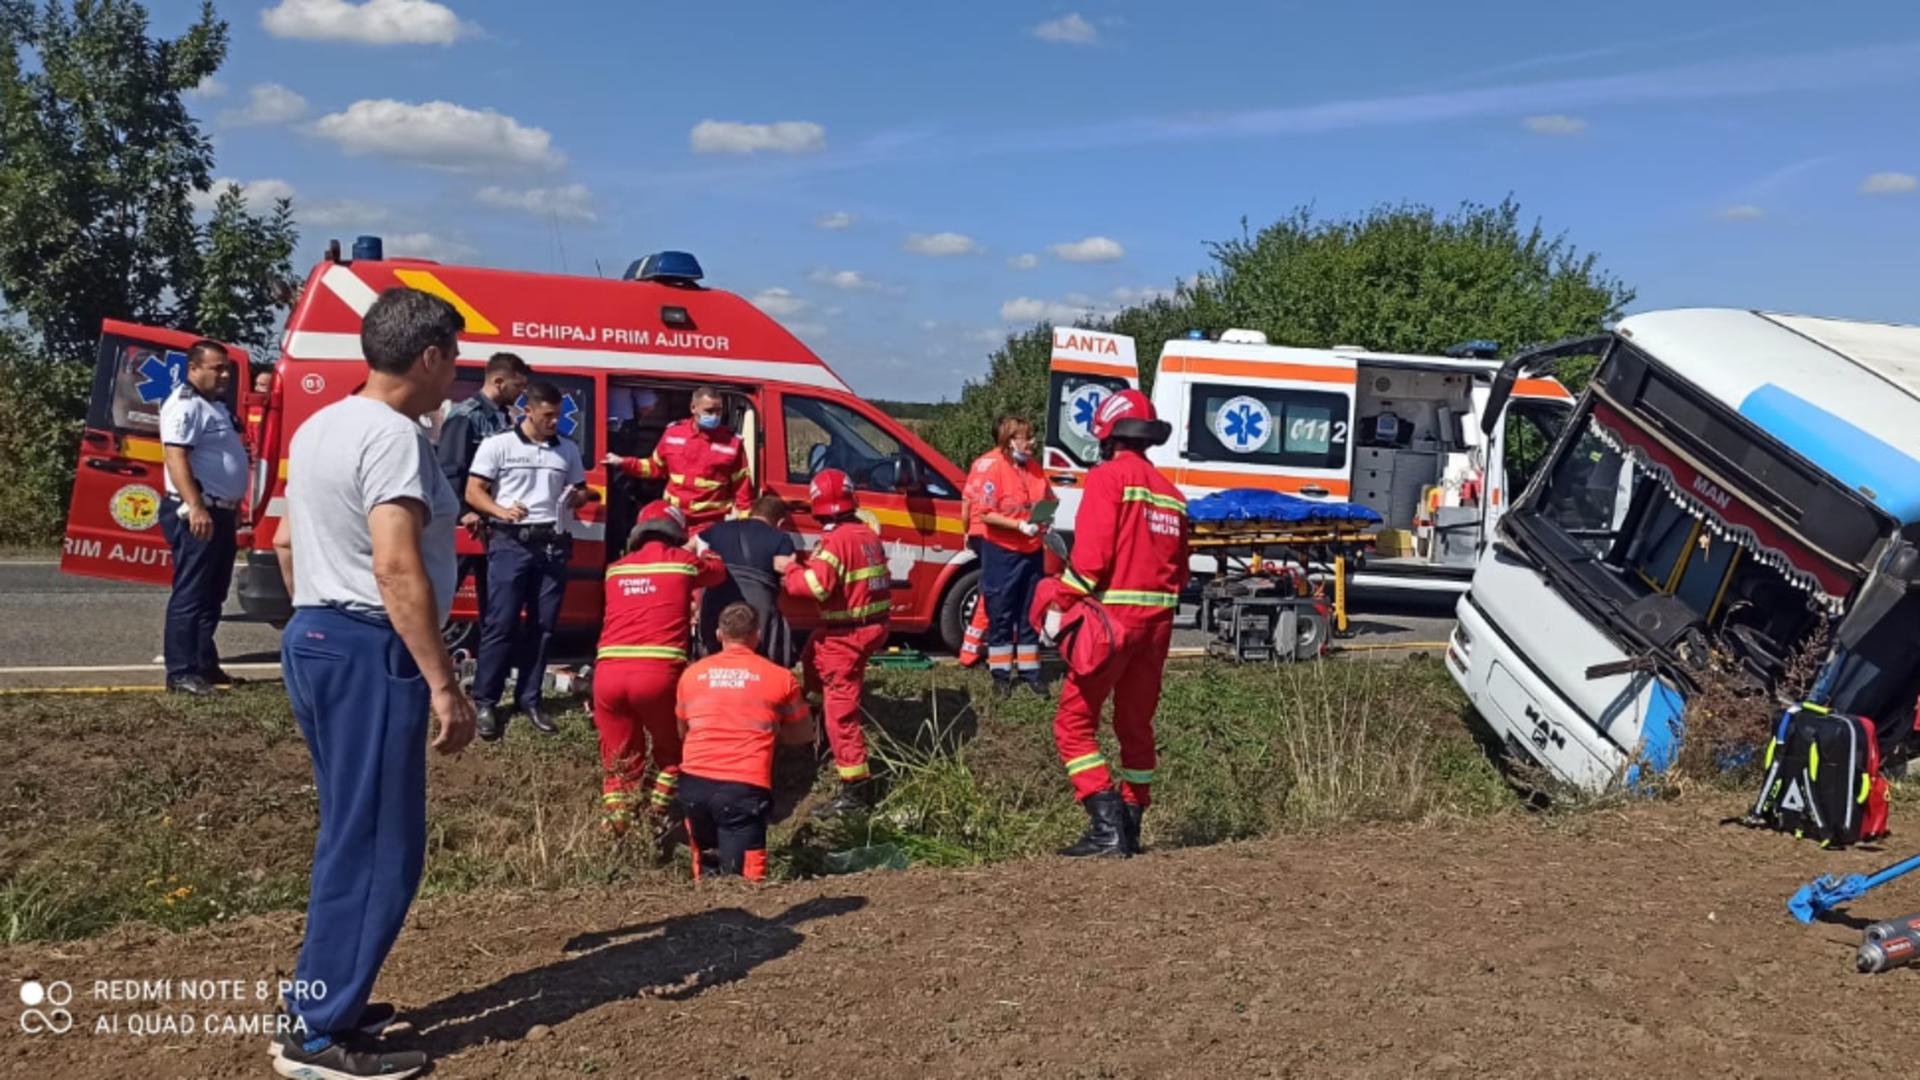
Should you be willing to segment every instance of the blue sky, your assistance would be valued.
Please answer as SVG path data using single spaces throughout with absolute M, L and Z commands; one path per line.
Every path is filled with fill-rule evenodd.
M 1712 303 L 1920 322 L 1920 4 L 1622 1 L 1600 7 L 1508 2 L 924 4 L 738 2 L 722 5 L 499 0 L 223 0 L 234 41 L 227 67 L 191 103 L 216 137 L 219 174 L 264 195 L 292 190 L 303 229 L 302 271 L 331 236 L 382 233 L 392 252 L 535 270 L 617 273 L 643 252 L 680 247 L 701 257 L 710 283 L 759 298 L 867 394 L 925 399 L 954 394 L 1005 329 L 1111 307 L 1189 276 L 1206 264 L 1203 244 L 1310 202 L 1328 216 L 1404 199 L 1445 207 L 1509 195 L 1640 290 L 1635 310 Z M 177 33 L 196 4 L 154 2 L 155 31 Z

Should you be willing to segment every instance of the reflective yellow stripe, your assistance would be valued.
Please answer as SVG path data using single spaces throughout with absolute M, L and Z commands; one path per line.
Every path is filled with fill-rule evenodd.
M 1062 574 L 1062 584 L 1067 588 L 1083 595 L 1089 595 L 1095 591 L 1095 584 L 1080 575 L 1069 566 Z
M 825 562 L 837 571 L 844 571 L 844 565 L 832 552 L 823 549 L 812 552 L 811 557 Z
M 679 563 L 652 563 L 648 564 L 616 564 L 608 568 L 605 577 L 610 578 L 621 576 L 633 576 L 653 574 L 666 574 L 692 576 L 697 575 L 697 569 L 693 564 Z
M 839 765 L 836 767 L 839 778 L 843 781 L 851 781 L 863 779 L 870 775 L 869 765 L 864 761 L 854 766 Z
M 1111 606 L 1139 606 L 1161 608 L 1177 608 L 1180 600 L 1177 593 L 1123 590 L 1109 590 L 1100 594 L 1098 599 Z
M 821 616 L 825 621 L 845 621 L 863 618 L 889 610 L 891 606 L 891 599 L 881 599 L 858 608 L 841 611 L 822 611 Z
M 1065 765 L 1066 770 L 1070 776 L 1095 768 L 1106 766 L 1106 760 L 1101 752 L 1095 752 L 1067 761 Z
M 685 486 L 687 478 L 683 474 L 673 473 L 669 473 L 668 478 L 669 482 L 676 485 Z
M 830 595 L 830 590 L 821 584 L 813 569 L 809 568 L 804 571 L 802 577 L 817 601 L 825 601 Z
M 750 476 L 750 470 L 743 467 L 734 473 L 732 477 L 733 482 L 737 484 L 740 481 L 746 479 Z
M 702 477 L 694 477 L 691 482 L 693 486 L 705 489 L 719 489 L 723 482 Z
M 685 508 L 691 512 L 698 512 L 716 509 L 723 509 L 731 505 L 728 500 L 723 500 L 697 501 L 691 503 Z
M 1143 502 L 1184 515 L 1186 511 L 1186 503 L 1177 497 L 1158 494 L 1147 487 L 1125 487 L 1122 491 L 1122 502 Z
M 1151 784 L 1154 777 L 1154 770 L 1134 770 L 1123 767 L 1115 769 L 1121 778 L 1128 782 L 1136 784 Z
M 658 659 L 686 661 L 688 657 L 687 649 L 664 646 L 630 646 L 611 645 L 599 647 L 595 658 L 602 660 L 621 658 Z
M 1819 768 L 1819 752 L 1817 743 L 1809 743 L 1809 756 L 1808 775 L 1810 779 L 1817 779 Z
M 1856 801 L 1862 804 L 1868 802 L 1871 777 L 1867 773 L 1863 771 L 1860 778 L 1860 783 L 1859 792 Z
M 878 565 L 856 570 L 846 575 L 845 580 L 849 582 L 857 582 L 871 579 L 889 574 L 889 568 L 884 565 Z
M 430 271 L 418 269 L 395 269 L 394 274 L 404 285 L 437 296 L 453 305 L 463 317 L 465 331 L 470 334 L 492 336 L 500 334 L 499 328 L 479 312 Z
M 653 478 L 657 473 L 659 467 L 652 457 L 628 460 L 637 462 L 636 471 L 642 478 Z

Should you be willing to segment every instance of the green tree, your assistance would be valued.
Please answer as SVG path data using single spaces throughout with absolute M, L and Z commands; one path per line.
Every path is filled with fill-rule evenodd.
M 1260 330 L 1275 344 L 1314 347 L 1348 344 L 1379 351 L 1431 354 L 1468 339 L 1490 339 L 1508 350 L 1600 330 L 1633 299 L 1634 292 L 1598 268 L 1595 255 L 1579 253 L 1563 234 L 1549 236 L 1538 223 L 1523 227 L 1518 205 L 1510 198 L 1493 207 L 1468 203 L 1444 217 L 1417 203 L 1379 207 L 1352 221 L 1320 221 L 1305 207 L 1254 234 L 1208 245 L 1217 267 L 1200 275 L 1190 292 L 1193 314 L 1210 330 L 1238 327 Z
M 53 538 L 63 517 L 97 338 L 104 318 L 182 327 L 265 351 L 292 283 L 290 257 L 297 238 L 287 200 L 256 216 L 236 188 L 221 192 L 207 222 L 196 221 L 194 196 L 208 191 L 214 152 L 181 96 L 217 71 L 226 56 L 228 27 L 205 2 L 192 26 L 172 39 L 152 37 L 144 4 L 128 0 L 0 0 L 0 305 L 0 361 L 8 368 L 0 385 L 0 470 L 15 481 L 18 500 L 2 531 L 12 544 Z
M 290 199 L 277 199 L 271 212 L 262 216 L 251 213 L 239 185 L 229 184 L 219 195 L 211 215 L 201 234 L 191 291 L 182 299 L 189 306 L 186 323 L 205 336 L 244 346 L 256 360 L 270 355 L 280 321 L 280 310 L 300 284 L 292 270 L 291 257 L 298 240 Z

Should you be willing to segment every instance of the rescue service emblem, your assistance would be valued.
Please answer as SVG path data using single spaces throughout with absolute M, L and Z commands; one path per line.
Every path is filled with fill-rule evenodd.
M 1073 434 L 1086 441 L 1093 440 L 1092 423 L 1100 404 L 1109 396 L 1108 388 L 1095 382 L 1079 387 L 1068 399 L 1067 425 Z
M 1247 454 L 1258 450 L 1266 444 L 1271 435 L 1272 417 L 1267 405 L 1256 397 L 1241 395 L 1228 400 L 1219 410 L 1212 423 L 1213 433 L 1224 448 L 1238 454 Z
M 109 512 L 115 523 L 130 531 L 145 531 L 157 524 L 160 499 L 160 494 L 153 488 L 139 483 L 120 487 L 109 500 Z

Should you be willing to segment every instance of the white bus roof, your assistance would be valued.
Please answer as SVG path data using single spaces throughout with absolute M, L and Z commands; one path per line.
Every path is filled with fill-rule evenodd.
M 1903 523 L 1920 521 L 1920 327 L 1730 309 L 1680 309 L 1635 315 L 1620 322 L 1618 332 L 1683 379 L 1726 404 L 1819 467 L 1871 499 Z

